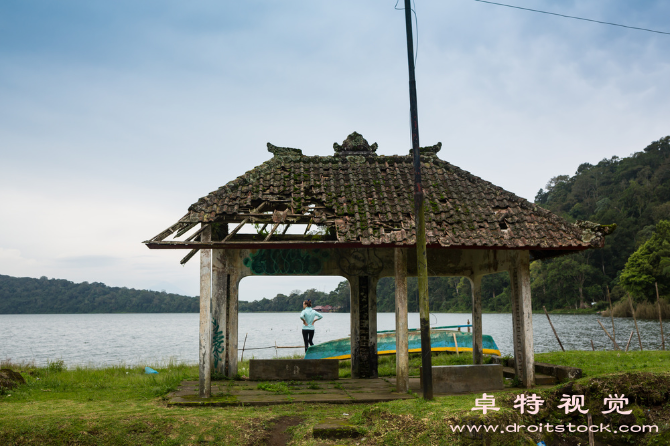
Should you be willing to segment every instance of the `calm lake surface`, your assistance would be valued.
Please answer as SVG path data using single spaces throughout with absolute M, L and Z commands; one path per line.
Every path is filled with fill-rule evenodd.
M 54 315 L 0 315 L 0 360 L 10 360 L 14 362 L 33 362 L 39 366 L 50 360 L 63 359 L 67 366 L 143 365 L 164 363 L 170 360 L 197 364 L 199 314 L 177 314 L 76 314 Z M 247 333 L 246 348 L 273 347 L 266 349 L 244 351 L 244 357 L 268 358 L 276 356 L 274 346 L 297 346 L 302 344 L 301 323 L 297 313 L 240 313 L 239 318 L 239 343 L 240 353 Z M 598 324 L 596 315 L 551 315 L 552 321 L 566 350 L 591 350 L 591 339 L 597 349 L 612 349 L 611 343 Z M 512 353 L 512 314 L 483 314 L 483 332 L 493 337 L 503 355 Z M 315 344 L 349 336 L 349 313 L 324 314 L 324 319 L 316 324 Z M 560 350 L 545 315 L 536 313 L 533 317 L 535 352 L 544 352 Z M 658 321 L 638 321 L 644 349 L 660 349 L 661 340 Z M 471 316 L 467 314 L 431 313 L 431 326 L 465 324 Z M 616 338 L 624 347 L 634 326 L 632 319 L 615 318 Z M 392 330 L 395 326 L 393 313 L 378 313 L 378 330 Z M 419 328 L 419 313 L 409 313 L 409 328 Z M 304 349 L 279 349 L 279 356 L 301 353 Z M 636 334 L 631 343 L 631 350 L 640 350 Z M 599 318 L 611 334 L 610 318 Z

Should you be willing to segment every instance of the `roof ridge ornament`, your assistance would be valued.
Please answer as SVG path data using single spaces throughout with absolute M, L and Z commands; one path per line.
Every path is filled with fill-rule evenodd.
M 303 156 L 302 150 L 293 148 L 275 146 L 268 141 L 267 146 L 268 152 L 273 153 L 273 155 L 277 157 L 296 156 Z
M 366 139 L 360 134 L 354 131 L 345 139 L 341 145 L 334 143 L 333 146 L 336 155 L 341 156 L 377 156 L 376 151 L 378 147 L 377 143 L 369 145 Z
M 442 144 L 443 143 L 439 142 L 438 143 L 432 146 L 422 147 L 420 147 L 420 155 L 427 156 L 434 156 L 436 157 L 438 152 L 441 150 Z M 413 147 L 409 152 L 412 157 L 413 155 Z

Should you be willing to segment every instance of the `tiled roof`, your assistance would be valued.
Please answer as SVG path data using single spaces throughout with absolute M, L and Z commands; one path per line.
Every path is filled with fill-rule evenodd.
M 369 146 L 361 136 L 354 132 L 342 146 L 335 144 L 334 156 L 306 156 L 298 149 L 281 148 L 268 144 L 268 150 L 274 154 L 272 158 L 199 200 L 189 208 L 189 213 L 180 221 L 193 223 L 200 222 L 229 221 L 238 214 L 250 212 L 264 202 L 273 210 L 288 210 L 291 215 L 310 214 L 315 224 L 333 228 L 338 243 L 409 245 L 415 244 L 414 204 L 413 199 L 414 176 L 412 156 L 384 156 L 375 154 L 376 144 Z M 604 236 L 614 228 L 586 222 L 572 224 L 554 214 L 437 157 L 441 144 L 421 149 L 422 181 L 425 193 L 427 244 L 440 246 L 546 249 L 580 249 L 603 246 Z

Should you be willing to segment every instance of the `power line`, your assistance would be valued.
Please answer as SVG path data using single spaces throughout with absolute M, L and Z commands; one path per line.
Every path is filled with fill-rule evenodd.
M 666 32 L 660 31 L 637 27 L 630 26 L 608 22 L 601 21 L 579 17 L 544 11 L 527 8 L 484 0 L 472 0 L 474 1 L 507 7 L 517 9 L 540 13 L 573 19 L 597 23 L 643 31 L 661 34 L 670 35 L 670 32 Z
M 416 61 L 418 57 L 419 34 L 418 27 L 418 18 L 416 12 L 416 5 L 415 0 L 413 0 L 413 7 L 409 9 L 414 13 L 415 20 L 416 36 L 416 42 L 414 47 L 415 49 L 415 56 L 414 61 L 415 67 L 416 65 Z M 396 10 L 403 10 L 406 8 L 399 8 L 397 7 L 400 0 L 397 0 L 395 5 L 394 8 Z

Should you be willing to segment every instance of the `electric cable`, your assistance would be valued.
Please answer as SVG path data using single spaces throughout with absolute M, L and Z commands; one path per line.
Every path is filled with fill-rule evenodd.
M 591 22 L 608 25 L 643 31 L 661 34 L 670 35 L 670 32 L 659 31 L 650 29 L 619 24 L 574 16 L 571 16 L 562 14 L 527 8 L 511 5 L 494 2 L 486 0 L 473 0 L 473 1 L 485 3 L 517 9 L 539 13 L 557 16 L 567 18 Z

